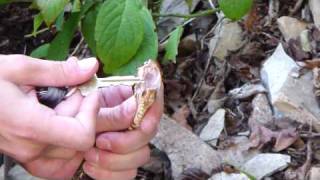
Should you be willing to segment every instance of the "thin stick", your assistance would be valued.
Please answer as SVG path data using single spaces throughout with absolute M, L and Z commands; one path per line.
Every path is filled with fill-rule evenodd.
M 205 68 L 205 69 L 202 74 L 201 77 L 199 84 L 198 83 L 197 88 L 192 98 L 191 99 L 192 103 L 194 100 L 197 96 L 200 91 L 200 89 L 203 84 L 205 76 L 210 66 L 210 63 L 212 58 L 212 54 L 210 52 L 209 54 L 209 58 L 208 56 L 207 62 Z M 219 32 L 220 34 L 221 27 L 222 26 L 220 26 L 224 18 L 221 18 L 213 28 L 213 30 L 214 30 L 219 27 L 220 29 L 219 28 Z M 213 51 L 215 51 L 216 48 L 219 40 L 220 38 L 221 37 L 217 37 L 219 38 L 217 42 L 212 50 Z
M 175 13 L 177 14 L 173 13 L 167 14 L 154 13 L 151 15 L 158 17 L 172 17 L 183 18 L 187 19 L 200 17 L 209 16 L 217 12 L 219 9 L 215 8 L 217 9 L 211 9 L 192 14 L 183 14 Z
M 305 0 L 298 0 L 295 5 L 293 9 L 291 10 L 290 15 L 294 15 L 296 12 L 297 14 L 297 12 L 301 7 L 304 1 Z
M 38 35 L 39 34 L 49 30 L 51 29 L 47 27 L 45 28 L 44 28 L 34 33 L 28 34 L 23 37 L 27 38 L 30 38 Z
M 77 45 L 73 51 L 70 56 L 74 56 L 79 50 L 84 41 L 84 39 L 82 36 L 80 41 Z

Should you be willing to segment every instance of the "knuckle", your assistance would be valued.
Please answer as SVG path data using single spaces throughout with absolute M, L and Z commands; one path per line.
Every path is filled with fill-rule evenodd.
M 60 78 L 59 81 L 66 81 L 70 78 L 67 77 L 71 77 L 69 76 L 74 74 L 68 70 L 71 68 L 68 68 L 66 63 L 64 62 L 58 62 L 57 66 L 58 66 Z
M 121 121 L 126 124 L 124 125 L 128 127 L 132 124 L 131 123 L 134 113 L 134 111 L 132 111 L 131 112 L 130 107 L 123 105 L 118 107 L 120 108 L 119 109 L 118 114 L 119 112 L 118 118 L 123 120 Z
M 24 147 L 23 149 L 22 147 L 20 151 L 19 149 L 19 151 L 16 156 L 17 156 L 17 160 L 22 163 L 30 162 L 34 160 L 40 155 L 42 150 L 40 149 L 28 147 Z
M 36 132 L 35 132 L 33 127 L 29 126 L 24 126 L 17 130 L 17 135 L 21 138 L 28 140 L 36 140 L 39 138 L 37 138 L 38 136 Z

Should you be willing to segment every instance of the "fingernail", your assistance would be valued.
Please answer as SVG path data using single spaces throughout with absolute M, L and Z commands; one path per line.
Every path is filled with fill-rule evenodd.
M 96 65 L 97 61 L 97 59 L 95 58 L 86 58 L 88 59 L 79 60 L 78 63 L 80 69 L 83 70 L 90 70 Z
M 85 155 L 85 159 L 89 162 L 94 163 L 98 163 L 99 159 L 99 155 L 97 150 L 96 149 L 92 149 L 88 151 Z

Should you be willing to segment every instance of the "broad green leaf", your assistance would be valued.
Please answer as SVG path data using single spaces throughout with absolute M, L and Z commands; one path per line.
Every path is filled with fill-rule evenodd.
M 145 7 L 141 13 L 144 18 L 145 28 L 145 32 L 144 39 L 136 55 L 131 59 L 129 63 L 124 65 L 118 69 L 112 74 L 116 75 L 134 75 L 136 72 L 137 68 L 141 66 L 149 59 L 156 60 L 158 52 L 158 39 L 157 34 L 155 31 L 155 25 L 152 18 L 151 14 L 148 10 Z
M 183 31 L 184 30 L 182 26 L 178 26 L 171 34 L 169 39 L 165 46 L 166 53 L 165 54 L 164 61 L 165 63 L 171 60 L 171 61 L 176 62 L 176 57 L 178 54 L 178 48 Z
M 90 9 L 85 16 L 82 21 L 81 30 L 82 33 L 86 42 L 91 50 L 92 54 L 96 54 L 96 48 L 95 33 L 95 29 L 97 16 L 100 8 L 101 7 L 100 4 Z
M 140 0 L 109 0 L 104 2 L 98 14 L 95 31 L 96 49 L 98 57 L 99 57 L 104 65 L 104 69 L 105 73 L 109 73 L 113 71 L 123 65 L 129 62 L 132 57 L 136 54 L 142 42 L 144 33 L 144 27 L 143 18 L 140 13 L 143 6 Z
M 249 12 L 252 6 L 253 2 L 253 0 L 219 0 L 219 6 L 221 10 L 222 10 L 226 17 L 232 20 L 239 20 Z
M 41 25 L 43 21 L 43 18 L 41 14 L 36 14 L 38 15 L 34 16 L 33 26 L 33 30 L 32 35 L 35 36 L 37 35 L 37 31 Z
M 30 56 L 36 58 L 43 58 L 47 57 L 50 45 L 51 44 L 48 43 L 44 44 L 40 46 L 31 52 Z
M 141 0 L 142 4 L 147 8 L 148 8 L 148 0 Z
M 43 17 L 47 25 L 51 25 L 56 19 L 63 11 L 65 6 L 69 1 L 70 0 L 36 0 L 37 6 L 38 6 Z
M 81 7 L 81 11 L 77 13 L 72 13 L 71 15 L 66 22 L 65 21 L 61 31 L 54 39 L 51 43 L 48 54 L 47 58 L 53 60 L 65 60 L 68 55 L 70 45 L 73 38 L 73 36 L 78 26 L 78 24 L 82 15 L 89 10 L 92 5 L 94 5 L 94 2 L 89 2 L 89 0 L 87 4 L 87 2 Z
M 80 0 L 74 0 L 72 6 L 72 12 L 80 12 L 81 8 L 81 4 Z
M 62 12 L 58 17 L 56 20 L 55 24 L 56 26 L 57 31 L 61 31 L 63 27 L 64 21 L 64 12 Z
M 81 8 L 81 16 L 85 15 L 95 4 L 99 3 L 98 5 L 102 4 L 101 3 L 91 0 L 85 0 L 85 1 Z
M 68 55 L 69 49 L 70 44 L 73 38 L 74 32 L 76 31 L 78 23 L 80 19 L 80 13 L 72 13 L 70 17 L 68 19 L 64 24 L 62 31 L 57 35 L 51 43 L 48 53 L 48 54 L 47 58 L 51 60 L 65 60 Z

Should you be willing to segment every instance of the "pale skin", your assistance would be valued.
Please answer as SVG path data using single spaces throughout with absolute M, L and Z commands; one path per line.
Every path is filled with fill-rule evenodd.
M 163 98 L 161 94 L 145 116 L 140 128 L 133 131 L 125 131 L 130 125 L 136 110 L 136 103 L 130 87 L 119 86 L 102 89 L 88 96 L 84 97 L 77 93 L 61 103 L 54 109 L 47 108 L 39 103 L 35 95 L 34 87 L 45 86 L 73 86 L 87 81 L 95 74 L 98 68 L 98 63 L 95 59 L 85 63 L 85 67 L 79 66 L 78 59 L 72 58 L 65 62 L 54 62 L 35 59 L 20 55 L 0 55 L 0 95 L 1 99 L 0 104 L 0 151 L 12 157 L 22 164 L 30 173 L 41 178 L 56 179 L 70 179 L 84 160 L 83 168 L 86 174 L 95 179 L 123 180 L 135 178 L 137 168 L 149 161 L 150 151 L 147 143 L 154 137 L 163 109 Z

